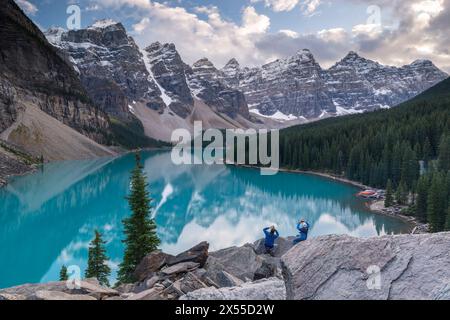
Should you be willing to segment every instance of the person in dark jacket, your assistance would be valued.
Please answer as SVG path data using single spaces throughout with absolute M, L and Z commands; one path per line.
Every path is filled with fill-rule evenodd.
M 310 227 L 308 223 L 303 219 L 301 219 L 297 225 L 297 230 L 299 231 L 299 235 L 293 240 L 294 245 L 306 240 L 307 240 L 308 232 Z
M 265 235 L 265 241 L 264 246 L 265 244 L 266 253 L 272 254 L 275 246 L 275 240 L 279 237 L 279 233 L 278 232 L 273 225 L 270 227 L 264 228 L 263 231 Z

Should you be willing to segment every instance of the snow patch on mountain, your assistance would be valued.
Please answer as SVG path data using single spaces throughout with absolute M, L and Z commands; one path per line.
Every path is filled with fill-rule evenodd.
M 150 80 L 154 82 L 157 86 L 161 93 L 161 97 L 167 107 L 173 102 L 173 99 L 167 94 L 165 89 L 158 83 L 154 77 L 153 72 L 151 68 L 151 63 L 148 54 L 145 50 L 140 50 L 142 55 L 143 55 L 143 60 L 146 68 L 149 74 L 149 76 Z M 151 90 L 151 88 L 148 89 Z
M 87 28 L 90 29 L 100 29 L 107 28 L 113 26 L 115 26 L 119 23 L 111 19 L 103 19 L 97 21 L 89 27 Z
M 266 118 L 271 118 L 269 119 L 277 120 L 282 122 L 295 120 L 299 119 L 303 119 L 306 120 L 306 118 L 302 117 L 297 117 L 291 114 L 290 115 L 286 115 L 280 111 L 275 112 L 273 115 L 265 115 L 261 113 L 260 113 L 258 109 L 250 109 L 249 112 L 256 115 Z

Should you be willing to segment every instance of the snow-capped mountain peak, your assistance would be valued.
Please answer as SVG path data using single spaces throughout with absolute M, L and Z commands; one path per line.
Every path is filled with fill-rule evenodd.
M 347 68 L 349 67 L 360 73 L 366 73 L 374 69 L 380 68 L 382 67 L 379 63 L 365 58 L 360 56 L 359 54 L 354 51 L 350 51 L 342 60 L 337 63 L 329 69 L 334 69 Z
M 225 66 L 224 69 L 229 68 L 237 69 L 240 68 L 240 65 L 238 61 L 234 58 L 232 58 L 232 60 L 231 58 Z
M 50 43 L 55 44 L 56 44 L 60 43 L 62 35 L 67 31 L 63 28 L 59 27 L 50 27 L 45 33 L 46 37 Z
M 310 61 L 314 60 L 314 57 L 312 53 L 309 49 L 300 49 L 293 57 L 294 59 L 299 58 L 304 61 Z
M 414 61 L 408 66 L 415 67 L 435 67 L 435 66 L 432 61 L 431 61 L 427 59 L 418 59 Z
M 192 69 L 197 76 L 210 80 L 217 77 L 219 72 L 211 61 L 206 58 L 202 58 L 194 63 L 192 66 Z
M 280 112 L 284 114 L 311 119 L 319 117 L 324 113 L 339 115 L 362 112 L 392 107 L 411 98 L 448 77 L 448 75 L 437 68 L 430 60 L 418 60 L 409 65 L 402 67 L 385 66 L 375 61 L 367 59 L 352 51 L 328 70 L 323 70 L 315 60 L 313 55 L 308 49 L 302 49 L 292 56 L 284 59 L 279 59 L 260 67 L 239 69 L 228 66 L 222 70 L 223 80 L 231 86 L 244 92 L 248 103 L 253 109 L 266 116 L 270 116 Z
M 118 94 L 98 95 L 99 90 L 108 87 L 111 81 L 121 90 L 129 101 L 144 101 L 148 108 L 162 112 L 167 108 L 185 120 L 194 110 L 196 98 L 201 100 L 214 110 L 232 117 L 240 115 L 249 120 L 248 105 L 252 108 L 253 113 L 268 116 L 284 114 L 290 119 L 317 119 L 324 115 L 328 116 L 362 112 L 391 107 L 411 98 L 448 77 L 429 60 L 417 60 L 410 64 L 402 67 L 385 66 L 375 61 L 367 59 L 352 51 L 329 69 L 323 69 L 309 49 L 301 49 L 291 56 L 276 60 L 259 67 L 243 68 L 234 57 L 219 71 L 208 58 L 201 58 L 191 66 L 184 63 L 174 44 L 156 42 L 141 50 L 127 33 L 123 25 L 112 20 L 101 20 L 86 29 L 66 31 L 60 28 L 52 28 L 46 32 L 47 39 L 66 53 L 85 84 L 105 107 L 116 105 L 113 109 L 125 112 L 119 105 L 128 106 Z
M 122 24 L 111 19 L 102 19 L 93 23 L 92 25 L 87 28 L 90 29 L 105 29 L 113 27 L 119 27 L 123 28 Z

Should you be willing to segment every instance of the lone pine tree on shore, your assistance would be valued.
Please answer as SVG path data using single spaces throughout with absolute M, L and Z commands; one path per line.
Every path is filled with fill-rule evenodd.
M 60 281 L 67 281 L 69 278 L 67 271 L 67 268 L 64 264 L 61 268 L 59 278 Z
M 102 238 L 101 233 L 96 230 L 95 233 L 95 238 L 91 242 L 89 247 L 88 262 L 88 266 L 85 273 L 85 278 L 96 278 L 101 285 L 109 286 L 109 282 L 108 278 L 111 272 L 110 268 L 107 264 L 108 258 L 106 254 L 105 246 L 106 242 Z
M 123 220 L 125 237 L 123 241 L 125 245 L 125 249 L 123 261 L 119 266 L 118 277 L 119 283 L 130 283 L 135 281 L 133 274 L 137 266 L 145 256 L 157 249 L 160 242 L 156 232 L 156 224 L 154 220 L 151 216 L 152 209 L 150 196 L 148 191 L 148 184 L 140 162 L 140 156 L 137 152 L 136 157 L 136 165 L 132 172 L 131 181 L 131 193 L 127 198 L 132 213 L 130 217 Z
M 387 183 L 386 191 L 385 202 L 385 207 L 389 207 L 393 205 L 394 205 L 393 190 L 392 183 L 390 179 L 389 179 Z
M 428 197 L 429 181 L 428 177 L 424 175 L 420 177 L 417 186 L 416 190 L 417 194 L 416 199 L 416 217 L 422 222 L 426 222 L 427 220 L 427 205 Z
M 398 205 L 406 205 L 408 201 L 408 193 L 407 188 L 404 182 L 402 181 L 401 181 L 396 191 L 395 197 Z

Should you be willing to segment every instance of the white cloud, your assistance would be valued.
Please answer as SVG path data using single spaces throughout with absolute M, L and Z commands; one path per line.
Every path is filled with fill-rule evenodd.
M 215 6 L 197 6 L 199 7 L 195 7 L 194 9 L 196 13 L 201 13 L 209 15 L 212 14 L 218 13 L 218 8 Z
M 135 7 L 144 8 L 151 8 L 152 4 L 153 3 L 149 0 L 92 0 L 90 1 L 94 4 L 92 5 L 98 5 L 102 7 L 106 7 L 119 8 L 123 6 Z
M 133 28 L 136 33 L 140 34 L 148 27 L 150 23 L 150 19 L 148 18 L 143 18 L 141 21 L 136 24 L 133 25 Z
M 307 34 L 296 30 L 285 29 L 277 31 L 269 31 L 271 20 L 251 6 L 243 8 L 240 23 L 225 19 L 216 6 L 203 6 L 195 7 L 192 12 L 182 7 L 172 7 L 168 5 L 147 0 L 98 0 L 98 4 L 104 6 L 133 6 L 146 10 L 135 10 L 140 17 L 133 26 L 133 34 L 141 46 L 146 46 L 155 41 L 174 43 L 185 61 L 190 64 L 202 57 L 207 57 L 219 67 L 235 56 L 242 65 L 259 65 L 273 59 L 291 55 L 301 48 L 310 48 L 322 66 L 327 67 L 341 58 L 351 50 L 357 51 L 362 55 L 385 64 L 401 65 L 409 63 L 419 58 L 430 59 L 446 71 L 450 71 L 450 36 L 448 32 L 450 25 L 450 0 L 379 0 L 383 22 L 390 22 L 389 26 L 372 23 L 368 20 L 365 24 L 358 24 L 346 30 L 341 27 L 337 18 L 334 27 Z M 261 2 L 269 5 L 275 11 L 288 11 L 297 8 L 305 14 L 315 14 L 322 2 L 317 0 L 288 1 L 265 0 L 251 0 L 251 2 Z M 373 0 L 348 0 L 353 3 L 371 5 Z
M 421 1 L 417 3 L 413 3 L 412 6 L 412 10 L 419 13 L 426 13 L 432 16 L 435 16 L 441 12 L 444 8 L 443 6 L 444 2 L 443 0 L 427 0 L 425 1 Z
M 287 29 L 283 29 L 279 31 L 279 33 L 283 34 L 291 38 L 297 38 L 299 37 L 299 33 L 292 30 Z
M 303 1 L 302 8 L 302 12 L 306 15 L 310 16 L 316 13 L 319 6 L 320 6 L 321 2 L 321 0 L 305 0 L 307 1 Z
M 260 56 L 255 46 L 257 39 L 267 34 L 270 24 L 270 19 L 266 16 L 258 13 L 255 8 L 250 6 L 243 9 L 240 24 L 224 19 L 216 7 L 198 7 L 194 9 L 196 13 L 192 13 L 181 7 L 171 7 L 167 5 L 155 2 L 140 21 L 133 25 L 133 34 L 140 45 L 144 47 L 156 41 L 174 43 L 185 61 L 190 64 L 205 56 L 209 58 L 219 67 L 223 66 L 230 58 L 235 57 L 244 64 L 257 64 L 265 61 L 264 57 Z M 197 14 L 206 14 L 206 19 L 201 19 Z
M 300 1 L 298 0 L 265 0 L 266 6 L 272 8 L 275 12 L 290 11 L 294 9 Z
M 353 34 L 357 36 L 363 35 L 369 37 L 374 38 L 378 36 L 382 33 L 383 29 L 381 25 L 375 24 L 361 24 L 359 25 L 355 25 L 352 29 Z
M 340 42 L 345 41 L 348 35 L 344 28 L 333 28 L 331 29 L 325 29 L 318 32 L 317 35 L 320 39 L 331 42 Z
M 242 21 L 243 25 L 241 29 L 244 34 L 265 33 L 270 26 L 270 20 L 267 16 L 263 15 L 259 15 L 253 7 L 248 7 L 243 10 Z
M 275 12 L 287 12 L 291 11 L 295 8 L 300 5 L 303 14 L 310 16 L 316 13 L 318 8 L 321 4 L 321 0 L 251 0 L 251 4 L 252 3 L 264 2 L 266 7 L 270 8 Z
M 97 4 L 92 4 L 88 6 L 84 9 L 87 11 L 97 11 L 101 9 L 99 5 Z
M 21 7 L 24 12 L 30 15 L 34 15 L 38 12 L 38 8 L 32 3 L 26 0 L 15 0 L 17 4 Z

